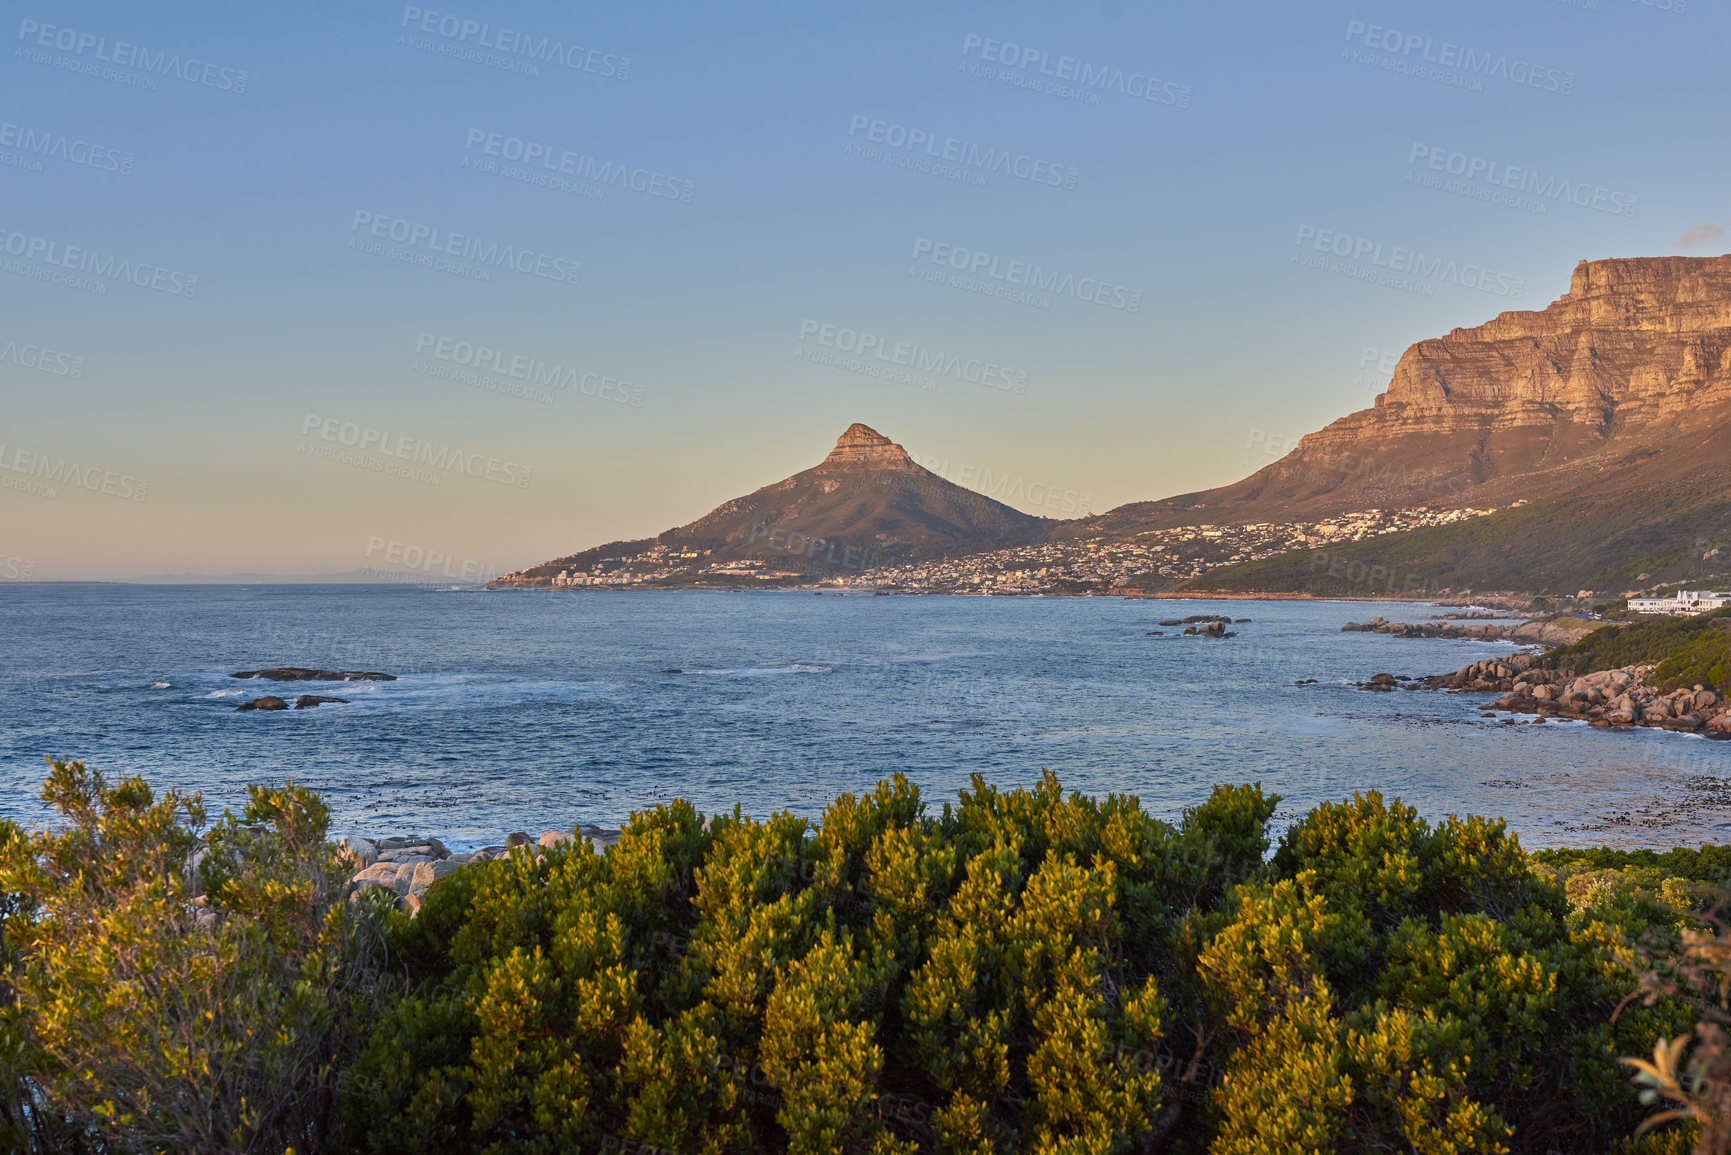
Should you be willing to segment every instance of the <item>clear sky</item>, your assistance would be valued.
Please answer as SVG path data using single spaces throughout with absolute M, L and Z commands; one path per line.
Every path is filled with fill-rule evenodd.
M 154 573 L 332 573 L 437 553 L 451 572 L 502 571 L 619 537 L 648 536 L 816 462 L 851 421 L 870 423 L 933 468 L 1039 513 L 1094 510 L 1236 480 L 1335 417 L 1369 404 L 1410 342 L 1558 297 L 1579 258 L 1725 251 L 1731 15 L 1705 0 L 1499 0 L 1196 4 L 1003 2 L 698 4 L 366 3 L 269 4 L 27 2 L 8 6 L 0 103 L 0 578 L 115 578 Z

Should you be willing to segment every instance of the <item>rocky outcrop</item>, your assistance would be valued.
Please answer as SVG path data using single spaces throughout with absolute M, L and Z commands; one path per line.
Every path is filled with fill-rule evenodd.
M 294 707 L 297 710 L 315 708 L 321 705 L 330 704 L 349 704 L 349 700 L 331 696 L 304 694 L 297 697 Z
M 1647 726 L 1685 732 L 1701 732 L 1711 738 L 1731 738 L 1731 700 L 1706 686 L 1671 687 L 1647 685 L 1652 666 L 1632 666 L 1575 676 L 1541 666 L 1531 654 L 1475 662 L 1451 674 L 1437 675 L 1412 683 L 1434 689 L 1501 694 L 1491 709 L 1546 718 L 1583 720 L 1597 727 Z
M 283 698 L 272 695 L 268 695 L 244 702 L 237 706 L 236 710 L 241 712 L 258 710 L 271 711 L 285 710 L 289 708 L 288 704 Z
M 1350 622 L 1341 627 L 1343 632 L 1370 632 L 1409 638 L 1471 639 L 1551 646 L 1570 645 L 1605 624 L 1601 622 L 1569 624 L 1541 620 L 1521 622 L 1511 625 L 1486 625 L 1462 626 L 1439 620 L 1423 623 L 1389 622 L 1379 615 L 1364 623 Z
M 396 676 L 385 673 L 354 671 L 333 671 L 290 667 L 232 673 L 231 677 L 243 679 L 262 679 L 281 682 L 306 681 L 397 681 Z
M 836 445 L 814 471 L 828 473 L 856 470 L 888 470 L 914 474 L 926 473 L 913 460 L 900 445 L 862 423 L 855 422 L 838 439 Z

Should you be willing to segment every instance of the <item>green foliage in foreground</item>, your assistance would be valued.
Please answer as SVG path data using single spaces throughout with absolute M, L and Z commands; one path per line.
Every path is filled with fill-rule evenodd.
M 1544 659 L 1547 665 L 1575 674 L 1639 664 L 1656 664 L 1653 680 L 1656 684 L 1701 685 L 1731 693 L 1731 612 L 1722 610 L 1684 618 L 1638 617 L 1632 625 L 1601 627 L 1572 645 L 1553 652 Z
M 1644 894 L 1603 892 L 1576 910 L 1497 824 L 1472 818 L 1428 826 L 1411 809 L 1372 795 L 1311 811 L 1264 864 L 1273 800 L 1254 788 L 1221 789 L 1175 827 L 1150 818 L 1133 799 L 1066 797 L 1049 775 L 1036 790 L 1002 793 L 977 780 L 957 806 L 932 816 L 899 776 L 867 797 L 838 799 L 817 827 L 783 814 L 762 824 L 726 815 L 708 823 L 682 802 L 639 815 L 605 857 L 583 846 L 457 872 L 431 891 L 419 919 L 394 923 L 393 952 L 417 983 L 347 1075 L 344 1100 L 350 1142 L 374 1151 L 1011 1152 L 1404 1150 L 1408 1152 L 1683 1150 L 1676 1131 L 1626 1144 L 1644 1114 L 1617 1056 L 1643 1053 L 1694 1021 L 1672 1002 L 1614 1010 L 1635 988 L 1634 939 L 1676 928 L 1678 915 Z
M 375 1020 L 380 1010 L 356 999 L 376 970 L 368 960 L 365 910 L 336 907 L 331 900 L 345 877 L 325 836 L 329 815 L 316 796 L 300 787 L 254 788 L 243 816 L 228 814 L 201 838 L 206 815 L 199 799 L 170 792 L 158 798 L 139 777 L 112 786 L 81 763 L 55 763 L 41 795 L 64 820 L 61 830 L 26 834 L 7 823 L 0 829 L 0 1049 L 0 1150 L 102 1152 L 210 1152 L 311 1150 L 327 1135 L 338 1071 L 347 1062 L 358 1010 Z
M 254 789 L 250 807 L 200 837 L 200 801 L 57 763 L 43 793 L 67 820 L 58 833 L 0 828 L 0 1148 L 38 1153 L 227 1151 L 811 1153 L 1018 1152 L 1680 1152 L 1717 1131 L 1676 1046 L 1642 1074 L 1650 1096 L 1691 1105 L 1685 1123 L 1631 1138 L 1647 1114 L 1619 1060 L 1688 1031 L 1704 1009 L 1696 990 L 1647 981 L 1648 998 L 1617 1009 L 1652 974 L 1645 953 L 1676 948 L 1694 880 L 1719 878 L 1727 851 L 1528 858 L 1497 822 L 1453 818 L 1434 826 L 1374 794 L 1309 811 L 1268 854 L 1275 800 L 1254 787 L 1219 788 L 1175 825 L 1151 818 L 1134 798 L 1066 796 L 1050 774 L 1033 790 L 998 791 L 981 781 L 934 815 L 900 775 L 863 797 L 840 797 L 819 821 L 700 815 L 682 801 L 634 816 L 619 844 L 599 856 L 584 842 L 462 868 L 432 887 L 418 916 L 339 900 L 341 872 L 318 800 L 300 788 Z

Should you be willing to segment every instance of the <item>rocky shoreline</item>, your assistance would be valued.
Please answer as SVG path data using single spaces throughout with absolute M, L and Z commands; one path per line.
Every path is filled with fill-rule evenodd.
M 1487 710 L 1536 715 L 1534 721 L 1577 720 L 1598 728 L 1622 729 L 1641 726 L 1702 735 L 1716 739 L 1731 739 L 1731 699 L 1703 685 L 1669 688 L 1647 684 L 1653 665 L 1626 666 L 1577 676 L 1540 666 L 1540 656 L 1514 655 L 1477 661 L 1451 673 L 1418 678 L 1380 674 L 1359 686 L 1372 691 L 1389 691 L 1403 684 L 1405 689 L 1429 689 L 1463 693 L 1497 693 L 1501 695 Z
M 1460 625 L 1440 619 L 1421 623 L 1390 622 L 1379 615 L 1364 623 L 1350 622 L 1341 627 L 1342 632 L 1370 632 L 1406 638 L 1433 638 L 1505 641 L 1513 644 L 1555 646 L 1572 644 L 1605 622 L 1582 626 L 1564 626 L 1548 620 L 1522 620 L 1510 625 Z

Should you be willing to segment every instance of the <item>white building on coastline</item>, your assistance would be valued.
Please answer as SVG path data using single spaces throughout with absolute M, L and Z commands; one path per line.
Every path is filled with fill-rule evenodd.
M 1631 612 L 1643 614 L 1659 614 L 1677 616 L 1697 614 L 1731 606 L 1731 594 L 1702 591 L 1677 590 L 1672 597 L 1646 598 L 1629 598 L 1627 604 Z

